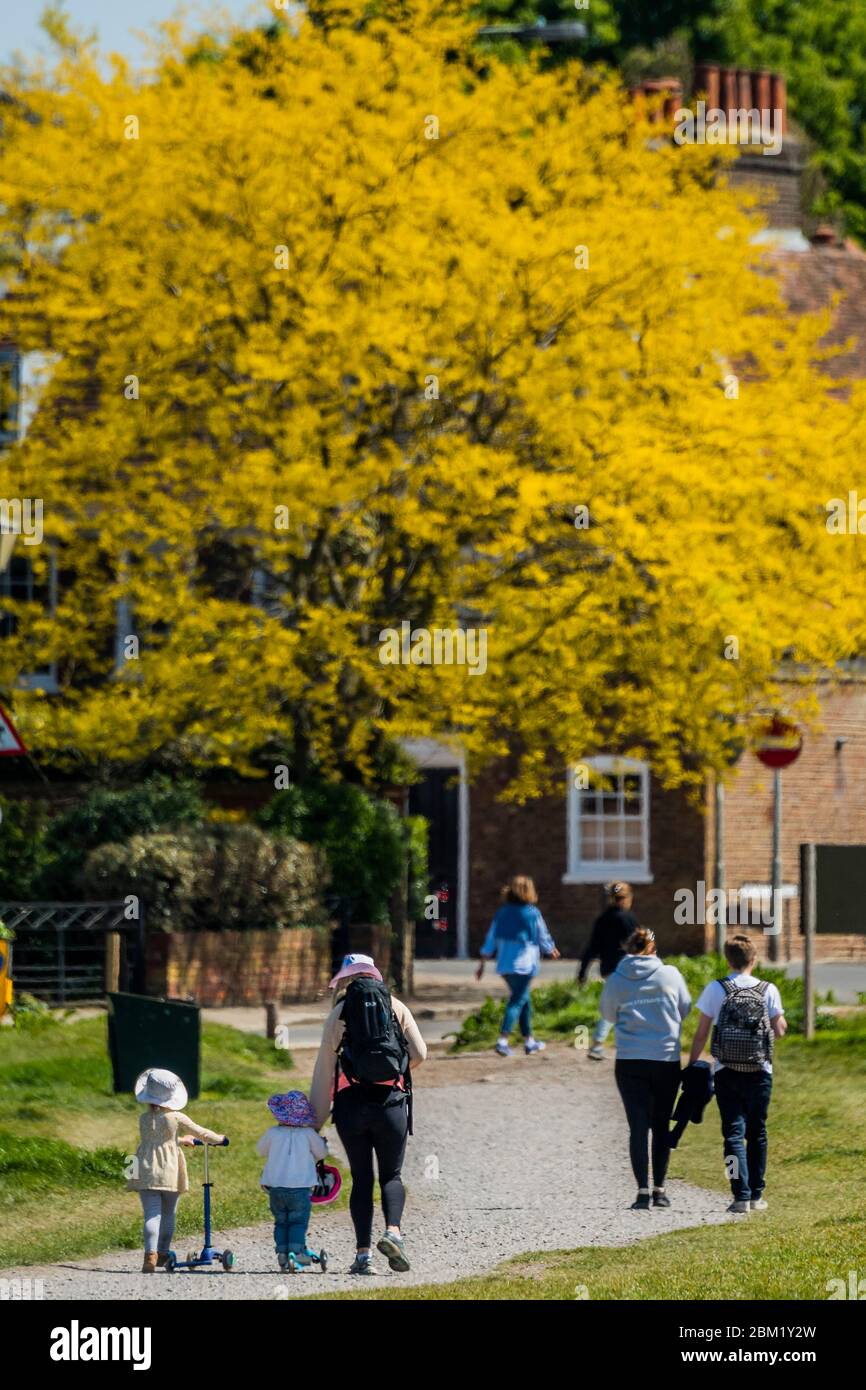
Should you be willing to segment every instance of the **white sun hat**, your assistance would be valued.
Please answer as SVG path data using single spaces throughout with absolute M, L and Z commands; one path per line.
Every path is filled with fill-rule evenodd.
M 153 1104 L 174 1111 L 182 1110 L 188 1102 L 188 1092 L 180 1078 L 169 1070 L 152 1068 L 141 1073 L 135 1084 L 134 1090 L 137 1101 L 142 1104 Z
M 333 989 L 341 982 L 360 974 L 369 975 L 382 983 L 382 976 L 371 956 L 359 953 L 352 953 L 344 956 L 340 968 L 331 980 L 328 988 Z

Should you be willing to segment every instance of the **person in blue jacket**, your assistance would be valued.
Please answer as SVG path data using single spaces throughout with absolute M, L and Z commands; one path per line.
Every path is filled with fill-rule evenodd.
M 537 896 L 533 880 L 525 875 L 512 877 L 503 890 L 503 904 L 496 913 L 482 947 L 476 978 L 481 981 L 486 960 L 496 957 L 496 969 L 508 986 L 510 992 L 500 1035 L 494 1049 L 502 1057 L 513 1055 L 509 1040 L 515 1024 L 519 1022 L 526 1055 L 544 1050 L 545 1044 L 533 1038 L 531 1022 L 531 983 L 537 972 L 541 955 L 557 960 L 560 956 L 537 905 Z

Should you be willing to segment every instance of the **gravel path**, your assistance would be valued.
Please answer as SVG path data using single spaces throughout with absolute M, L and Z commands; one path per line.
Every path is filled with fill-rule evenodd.
M 627 1158 L 627 1129 L 609 1062 L 596 1067 L 574 1049 L 556 1048 L 539 1057 L 502 1060 L 491 1056 L 433 1059 L 418 1076 L 415 1129 L 404 1172 L 409 1192 L 405 1224 L 412 1271 L 405 1275 L 391 1274 L 383 1257 L 377 1256 L 382 1275 L 361 1280 L 346 1275 L 354 1248 L 348 1211 L 313 1210 L 309 1244 L 328 1249 L 332 1263 L 324 1275 L 315 1267 L 297 1276 L 281 1275 L 276 1267 L 269 1224 L 218 1234 L 217 1247 L 231 1246 L 237 1266 L 229 1275 L 219 1270 L 140 1276 L 138 1252 L 119 1252 L 81 1261 L 0 1272 L 0 1277 L 43 1278 L 45 1299 L 262 1299 L 402 1284 L 442 1282 L 490 1270 L 505 1259 L 527 1252 L 595 1245 L 628 1245 L 646 1235 L 735 1219 L 725 1216 L 725 1194 L 707 1192 L 674 1179 L 668 1183 L 673 1208 L 642 1213 L 627 1210 L 635 1189 Z M 334 1129 L 328 1130 L 332 1151 L 343 1157 Z M 547 1195 L 554 1184 L 559 1189 L 556 1202 Z M 219 1187 L 215 1187 L 215 1208 L 219 1215 Z M 177 1248 L 183 1258 L 186 1237 Z

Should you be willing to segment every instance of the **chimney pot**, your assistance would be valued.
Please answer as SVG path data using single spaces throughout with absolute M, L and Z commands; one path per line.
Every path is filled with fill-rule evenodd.
M 787 111 L 786 78 L 780 74 L 771 74 L 771 99 L 773 109 L 781 112 L 780 121 L 782 135 L 787 133 Z
M 720 68 L 721 90 L 721 108 L 726 114 L 726 119 L 730 121 L 730 113 L 737 108 L 737 74 L 735 68 Z
M 645 78 L 641 84 L 640 91 L 645 98 L 656 103 L 659 97 L 663 97 L 661 108 L 653 113 L 652 118 L 655 122 L 660 120 L 663 114 L 665 119 L 671 119 L 676 111 L 682 106 L 682 83 L 674 76 L 654 78 Z
M 762 114 L 771 110 L 771 78 L 768 70 L 761 70 L 753 76 L 754 99 L 755 105 Z
M 838 241 L 836 230 L 830 223 L 820 223 L 815 229 L 810 239 L 813 245 L 818 246 L 835 246 Z
M 698 94 L 704 93 L 707 110 L 719 109 L 720 97 L 720 73 L 719 64 L 698 64 L 695 73 L 695 89 Z

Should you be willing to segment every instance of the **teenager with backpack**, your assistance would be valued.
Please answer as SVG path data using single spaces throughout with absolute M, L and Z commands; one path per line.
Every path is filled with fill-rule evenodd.
M 406 1272 L 410 1267 L 400 1226 L 406 1197 L 401 1175 L 407 1139 L 412 1130 L 411 1070 L 426 1059 L 426 1046 L 409 1009 L 390 994 L 370 955 L 347 954 L 330 987 L 338 991 L 334 1007 L 326 1020 L 309 1096 L 320 1129 L 333 1106 L 333 1120 L 348 1159 L 352 1177 L 350 1212 L 355 1230 L 357 1251 L 349 1273 L 371 1276 L 377 1272 L 372 1262 L 371 1243 L 374 1209 L 374 1154 L 376 1163 L 386 1230 L 376 1245 L 395 1272 Z
M 498 974 L 504 979 L 510 993 L 495 1050 L 499 1056 L 511 1056 L 510 1035 L 518 1022 L 523 1037 L 525 1054 L 529 1055 L 545 1050 L 545 1043 L 534 1038 L 532 1032 L 531 988 L 542 955 L 552 959 L 559 959 L 560 955 L 537 905 L 537 895 L 533 879 L 519 874 L 511 878 L 502 891 L 503 904 L 495 914 L 480 952 L 480 961 L 475 973 L 476 980 L 482 980 L 486 960 L 496 956 Z
M 725 1163 L 734 1197 L 728 1211 L 737 1215 L 768 1209 L 763 1196 L 768 1145 L 766 1124 L 772 1089 L 773 1040 L 788 1031 L 781 998 L 776 985 L 752 976 L 757 953 L 749 936 L 739 933 L 724 943 L 724 952 L 731 971 L 725 978 L 709 982 L 696 1003 L 701 1015 L 692 1044 L 690 1062 L 698 1061 L 712 1029 L 711 1054 L 714 1060 L 714 1085 L 721 1118 Z
M 691 1000 L 683 977 L 676 967 L 664 964 L 657 956 L 654 933 L 640 926 L 626 942 L 626 954 L 605 982 L 600 1003 L 601 1016 L 615 1027 L 616 1058 L 615 1079 L 625 1108 L 630 1134 L 630 1159 L 639 1190 L 631 1209 L 642 1211 L 671 1205 L 664 1187 L 670 1152 L 670 1122 L 680 1081 L 682 1021 L 691 1009 Z M 649 1186 L 649 1134 L 654 1185 L 651 1198 Z

